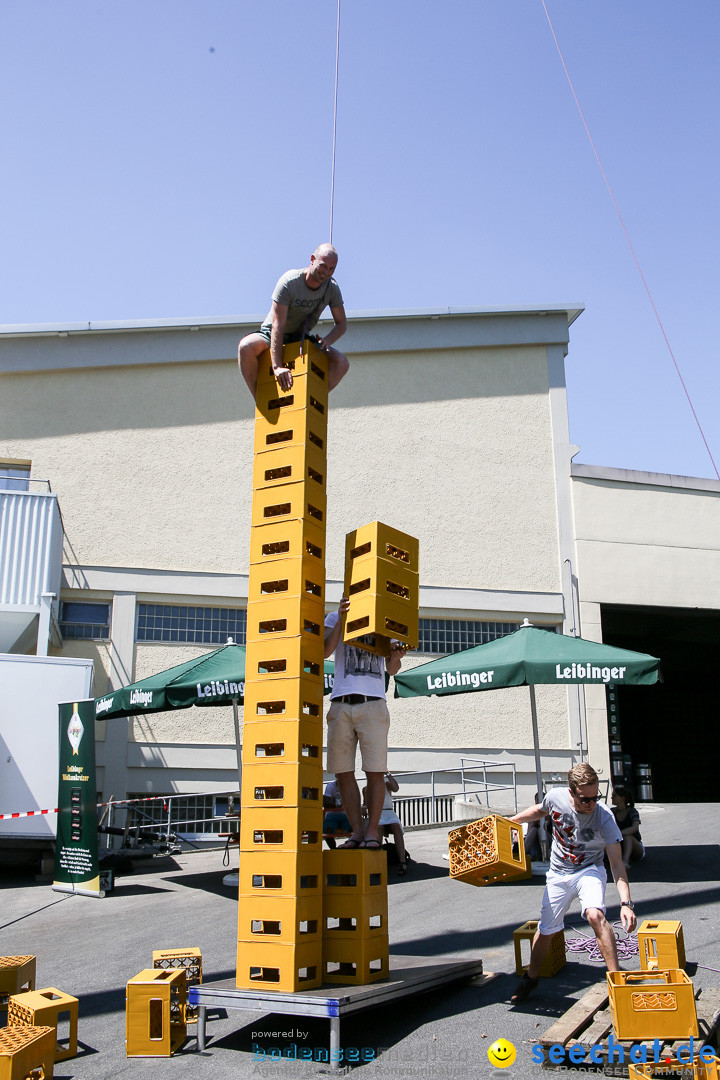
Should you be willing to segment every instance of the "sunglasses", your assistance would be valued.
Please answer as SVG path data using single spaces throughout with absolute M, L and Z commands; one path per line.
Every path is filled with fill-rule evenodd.
M 593 803 L 598 802 L 600 798 L 599 794 L 594 796 L 583 796 L 579 795 L 576 791 L 573 791 L 574 796 L 580 801 L 584 803 Z

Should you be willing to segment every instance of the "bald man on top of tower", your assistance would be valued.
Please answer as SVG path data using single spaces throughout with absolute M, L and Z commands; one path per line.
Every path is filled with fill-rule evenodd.
M 259 357 L 269 346 L 273 369 L 280 387 L 287 391 L 292 385 L 292 373 L 283 363 L 283 345 L 309 337 L 329 358 L 328 389 L 334 389 L 349 369 L 349 362 L 346 356 L 333 347 L 333 343 L 345 333 L 347 324 L 341 291 L 333 277 L 338 260 L 338 253 L 331 244 L 322 244 L 313 252 L 308 267 L 288 271 L 279 279 L 272 296 L 272 307 L 259 331 L 246 336 L 239 342 L 238 359 L 240 370 L 254 399 L 256 391 Z M 322 338 L 309 334 L 328 305 L 334 321 L 334 327 Z

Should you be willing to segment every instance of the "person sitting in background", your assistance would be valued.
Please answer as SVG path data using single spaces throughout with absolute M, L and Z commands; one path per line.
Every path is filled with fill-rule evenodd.
M 629 869 L 631 861 L 641 861 L 645 856 L 645 849 L 641 841 L 640 826 L 640 816 L 634 804 L 634 800 L 629 788 L 623 785 L 616 785 L 613 789 L 611 801 L 613 814 L 622 835 L 622 859 L 626 869 Z
M 330 848 L 336 848 L 336 842 L 332 834 L 346 835 L 352 831 L 350 822 L 342 807 L 342 801 L 337 780 L 333 780 L 326 785 L 323 796 L 323 808 L 325 812 L 323 820 L 323 833 Z
M 407 855 L 404 842 L 404 834 L 401 822 L 394 810 L 392 795 L 399 790 L 399 785 L 395 777 L 389 771 L 384 774 L 385 786 L 385 795 L 379 824 L 385 836 L 392 835 L 394 840 L 398 860 L 397 873 L 404 876 L 407 872 Z M 363 787 L 363 807 L 366 803 L 367 787 Z

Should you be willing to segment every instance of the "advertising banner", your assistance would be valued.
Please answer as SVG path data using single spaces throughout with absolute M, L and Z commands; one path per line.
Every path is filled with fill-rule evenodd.
M 59 704 L 59 772 L 57 834 L 53 890 L 63 892 L 71 892 L 94 897 L 101 897 L 98 861 L 95 761 L 95 701 L 91 700 Z

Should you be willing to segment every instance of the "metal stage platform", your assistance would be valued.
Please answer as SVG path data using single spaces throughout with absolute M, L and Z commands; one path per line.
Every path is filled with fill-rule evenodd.
M 197 1031 L 198 1051 L 206 1048 L 206 1014 L 208 1009 L 236 1009 L 254 1012 L 276 1013 L 296 1016 L 328 1018 L 330 1024 L 328 1063 L 336 1068 L 343 1062 L 339 1028 L 342 1017 L 361 1010 L 391 1004 L 404 997 L 421 994 L 451 983 L 480 976 L 480 983 L 490 982 L 496 976 L 492 973 L 483 974 L 482 961 L 452 961 L 422 957 L 394 957 L 390 956 L 390 975 L 387 980 L 363 986 L 330 985 L 300 993 L 237 989 L 231 980 L 189 986 L 188 1003 L 198 1007 Z

